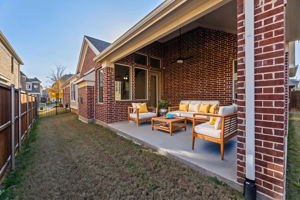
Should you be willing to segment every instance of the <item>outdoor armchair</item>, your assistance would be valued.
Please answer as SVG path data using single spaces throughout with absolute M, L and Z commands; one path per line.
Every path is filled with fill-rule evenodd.
M 225 143 L 235 136 L 237 135 L 237 116 L 236 109 L 231 106 L 223 106 L 223 109 L 221 106 L 219 114 L 215 114 L 197 113 L 193 115 L 192 136 L 192 149 L 194 149 L 195 141 L 196 138 L 198 138 L 220 144 L 220 148 L 221 158 L 223 161 L 224 157 L 224 147 Z M 201 124 L 197 124 L 197 120 L 201 120 L 203 119 L 203 115 L 207 116 L 211 118 L 210 122 L 202 123 Z M 213 117 L 217 117 L 214 125 L 210 124 Z M 197 116 L 201 116 L 202 117 L 197 117 Z M 221 113 L 223 112 L 224 114 Z
M 152 118 L 157 116 L 158 112 L 158 108 L 154 107 L 147 107 L 147 108 L 149 112 L 141 113 L 140 112 L 138 108 L 130 107 L 128 107 L 128 120 L 130 121 L 134 121 L 137 125 L 137 126 L 142 122 L 151 120 Z

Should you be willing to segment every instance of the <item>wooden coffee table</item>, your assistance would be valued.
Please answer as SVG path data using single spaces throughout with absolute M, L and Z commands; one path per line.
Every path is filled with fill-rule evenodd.
M 152 130 L 156 129 L 168 132 L 170 133 L 170 135 L 171 137 L 173 132 L 178 130 L 185 129 L 186 131 L 186 126 L 187 122 L 186 118 L 182 117 L 176 117 L 171 119 L 167 118 L 164 116 L 160 117 L 156 117 L 152 118 L 151 123 L 152 121 Z

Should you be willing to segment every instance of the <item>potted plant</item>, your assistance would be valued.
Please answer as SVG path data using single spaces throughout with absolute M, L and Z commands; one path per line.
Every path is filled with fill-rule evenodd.
M 162 116 L 166 114 L 168 110 L 168 107 L 171 105 L 169 101 L 168 101 L 163 100 L 158 103 L 159 112 L 160 116 Z

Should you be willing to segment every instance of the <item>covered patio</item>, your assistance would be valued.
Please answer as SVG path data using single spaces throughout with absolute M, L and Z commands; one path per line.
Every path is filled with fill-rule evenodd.
M 128 54 L 129 48 L 134 47 L 135 41 L 143 43 L 151 38 L 146 31 L 143 35 L 144 39 L 137 37 L 133 39 L 127 49 L 117 50 L 115 57 L 113 52 L 108 59 L 112 63 L 103 63 L 102 68 L 98 73 L 103 74 L 104 78 L 108 74 L 113 76 L 112 84 L 115 90 L 109 90 L 107 96 L 113 95 L 115 101 L 106 103 L 111 105 L 106 125 L 121 135 L 138 143 L 154 149 L 163 154 L 169 156 L 194 168 L 209 176 L 214 176 L 241 191 L 242 187 L 237 182 L 237 138 L 234 137 L 225 143 L 224 161 L 220 157 L 220 144 L 196 138 L 195 150 L 192 150 L 192 124 L 188 122 L 186 130 L 175 131 L 172 137 L 164 131 L 152 130 L 149 121 L 142 123 L 138 126 L 134 123 L 127 120 L 128 115 L 127 110 L 134 103 L 145 103 L 149 106 L 156 107 L 161 100 L 171 101 L 172 106 L 176 106 L 183 100 L 217 101 L 220 107 L 236 103 L 237 93 L 237 10 L 236 1 L 222 1 L 213 5 L 207 5 L 200 1 L 191 1 L 191 4 L 199 4 L 208 10 L 187 21 L 160 35 L 150 42 L 146 43 Z M 106 104 L 105 97 L 102 105 L 96 103 L 96 123 L 98 114 L 100 119 L 103 111 L 97 108 Z M 169 22 L 176 19 L 172 15 L 164 20 Z M 182 8 L 184 13 L 189 13 L 189 6 Z M 153 26 L 161 26 L 164 22 L 160 22 Z M 109 47 L 106 51 L 110 51 Z
M 121 122 L 112 123 L 107 126 L 121 135 L 132 140 L 137 143 L 157 150 L 161 154 L 169 156 L 194 168 L 195 169 L 200 171 L 209 176 L 214 176 L 239 190 L 238 185 L 236 182 L 236 138 L 232 139 L 225 144 L 225 155 L 224 160 L 220 160 L 220 145 L 218 144 L 203 140 L 196 140 L 195 149 L 192 151 L 191 144 L 192 133 L 191 124 L 187 124 L 187 130 L 175 131 L 172 137 L 167 132 L 151 129 L 151 124 L 148 122 L 142 123 L 138 128 L 133 122 L 123 121 Z

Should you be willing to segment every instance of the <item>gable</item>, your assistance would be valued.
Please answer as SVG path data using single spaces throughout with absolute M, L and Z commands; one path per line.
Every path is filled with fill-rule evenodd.
M 80 73 L 80 77 L 84 76 L 85 73 L 90 70 L 94 68 L 96 63 L 93 60 L 96 55 L 93 51 L 88 45 L 87 48 L 85 52 L 82 64 Z

